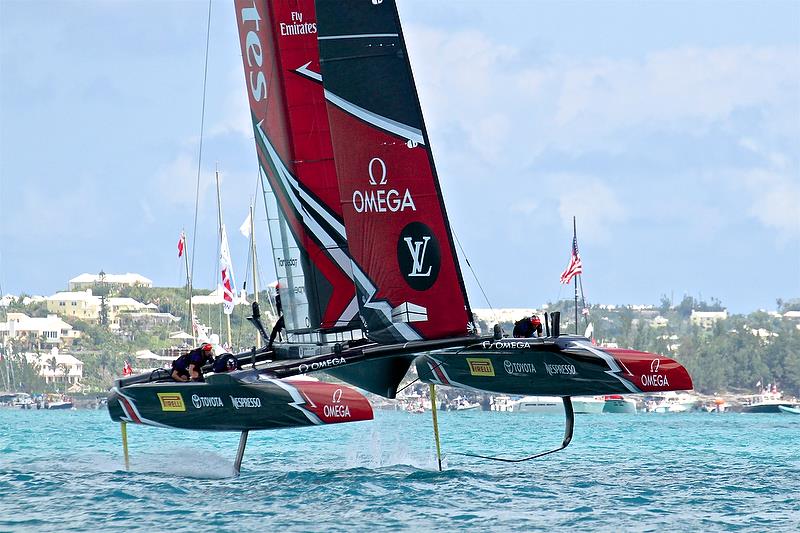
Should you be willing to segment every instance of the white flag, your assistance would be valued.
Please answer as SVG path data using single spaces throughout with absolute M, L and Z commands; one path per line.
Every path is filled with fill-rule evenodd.
M 251 226 L 251 214 L 249 211 L 247 217 L 239 229 L 240 233 L 247 238 L 251 237 L 250 236 Z
M 234 307 L 234 290 L 233 271 L 225 225 L 222 225 L 221 232 L 220 259 L 220 268 L 222 280 L 223 300 L 223 306 L 225 314 L 232 314 Z

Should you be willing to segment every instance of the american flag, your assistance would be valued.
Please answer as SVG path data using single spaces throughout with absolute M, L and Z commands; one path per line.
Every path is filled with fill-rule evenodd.
M 569 284 L 576 275 L 582 274 L 582 262 L 578 251 L 577 238 L 574 236 L 570 261 L 566 269 L 561 275 L 560 282 L 563 284 Z

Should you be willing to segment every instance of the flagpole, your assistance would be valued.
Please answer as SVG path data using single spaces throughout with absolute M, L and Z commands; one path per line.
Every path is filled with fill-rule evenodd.
M 254 301 L 258 304 L 258 277 L 256 252 L 254 228 L 254 208 L 252 204 L 250 206 L 250 229 L 251 251 L 252 259 L 253 279 Z M 260 334 L 256 331 L 256 348 L 261 349 L 261 339 Z
M 187 278 L 188 298 L 188 303 L 189 313 L 188 324 L 193 341 L 193 345 L 196 342 L 193 321 L 194 321 L 192 300 L 192 284 L 188 256 L 188 248 L 185 233 L 186 232 L 182 231 L 183 246 L 184 250 L 185 265 Z
M 575 334 L 578 335 L 578 279 L 577 281 L 578 275 L 574 276 L 574 293 L 575 315 Z M 573 216 L 573 243 L 577 243 L 576 226 L 576 218 L 577 217 Z M 575 250 L 572 251 L 575 253 Z
M 215 170 L 215 175 L 217 192 L 218 208 L 218 225 L 220 248 L 222 245 L 222 218 L 221 201 L 220 184 L 218 166 Z M 226 315 L 227 333 L 227 342 L 229 349 L 232 347 L 231 332 L 231 327 L 230 314 L 224 313 Z M 224 297 L 224 286 L 222 287 L 223 293 L 223 299 Z M 234 289 L 234 298 L 235 296 L 235 286 Z

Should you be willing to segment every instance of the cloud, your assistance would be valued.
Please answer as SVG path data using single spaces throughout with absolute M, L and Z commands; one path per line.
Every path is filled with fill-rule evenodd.
M 154 177 L 155 187 L 159 194 L 160 199 L 168 204 L 185 206 L 194 205 L 197 186 L 197 153 L 191 153 L 187 150 L 182 150 L 173 159 L 156 170 Z M 201 170 L 200 179 L 200 197 L 205 196 L 206 191 L 214 185 L 214 175 Z
M 254 136 L 247 90 L 242 72 L 241 64 L 236 67 L 230 70 L 226 79 L 227 88 L 225 90 L 225 95 L 220 105 L 221 115 L 208 130 L 208 136 L 214 137 L 232 134 L 239 135 L 250 140 Z
M 779 240 L 795 239 L 800 238 L 800 183 L 795 175 L 794 179 L 788 175 L 766 169 L 754 169 L 741 174 L 740 178 L 744 189 L 749 198 L 749 204 L 748 214 L 766 227 L 777 231 Z
M 746 137 L 739 140 L 740 147 L 758 158 L 757 164 L 746 168 L 732 168 L 724 175 L 730 182 L 730 186 L 743 196 L 748 207 L 746 213 L 769 229 L 774 230 L 779 241 L 800 238 L 800 179 L 797 158 L 765 145 L 751 137 Z
M 573 57 L 527 53 L 476 30 L 447 32 L 416 24 L 407 28 L 410 53 L 433 146 L 440 160 L 468 185 L 464 190 L 484 190 L 490 177 L 492 190 L 518 191 L 545 160 L 548 168 L 564 164 L 564 176 L 577 171 L 566 166 L 577 160 L 587 167 L 594 161 L 604 164 L 579 173 L 584 185 L 540 191 L 538 196 L 555 197 L 563 224 L 571 226 L 571 215 L 579 215 L 588 230 L 606 238 L 621 221 L 649 216 L 646 205 L 660 209 L 659 201 L 669 201 L 676 209 L 664 214 L 662 222 L 692 219 L 700 211 L 712 218 L 702 225 L 706 236 L 725 230 L 745 211 L 760 224 L 786 235 L 797 235 L 798 156 L 790 150 L 800 137 L 800 106 L 796 48 L 789 46 L 737 46 L 665 48 L 639 57 Z M 511 212 L 526 214 L 546 208 L 520 198 L 511 204 Z M 674 187 L 657 186 L 671 197 L 655 199 L 654 180 L 669 180 Z M 740 160 L 757 145 L 759 166 Z M 625 187 L 625 204 L 617 195 Z M 745 197 L 728 202 L 736 192 Z M 753 167 L 745 172 L 738 165 Z M 715 186 L 725 194 L 715 194 Z
M 607 242 L 611 239 L 613 232 L 613 226 L 626 220 L 629 214 L 623 203 L 613 189 L 598 179 L 590 176 L 570 175 L 559 175 L 549 177 L 568 186 L 558 193 L 558 213 L 563 226 L 571 232 L 573 224 L 573 216 L 580 220 L 581 232 L 590 240 L 598 242 Z
M 501 133 L 517 139 L 516 147 L 534 154 L 548 146 L 577 151 L 614 146 L 614 135 L 631 128 L 681 130 L 692 135 L 718 121 L 728 120 L 738 110 L 762 107 L 776 125 L 785 121 L 785 107 L 796 110 L 800 83 L 796 70 L 786 66 L 798 64 L 796 50 L 792 46 L 776 47 L 733 46 L 713 48 L 684 47 L 660 50 L 638 59 L 599 57 L 578 60 L 562 56 L 528 57 L 524 61 L 521 49 L 498 42 L 476 30 L 449 32 L 422 26 L 410 26 L 408 41 L 426 115 L 431 126 L 446 128 L 453 122 L 466 132 L 473 147 L 480 148 L 487 144 L 478 130 L 489 121 L 493 124 L 509 124 L 510 130 Z M 436 49 L 436 54 L 422 52 Z

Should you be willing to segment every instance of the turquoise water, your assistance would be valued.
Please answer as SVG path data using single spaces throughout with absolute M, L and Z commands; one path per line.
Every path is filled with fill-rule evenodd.
M 239 436 L 128 426 L 132 471 L 124 471 L 119 426 L 111 422 L 105 410 L 53 412 L 0 409 L 0 531 L 85 531 L 119 529 L 150 531 L 287 531 L 482 530 L 505 531 L 562 530 L 798 531 L 800 516 L 800 416 L 725 414 L 625 415 L 578 415 L 573 443 L 564 451 L 520 465 L 481 461 L 454 454 L 467 451 L 519 457 L 557 445 L 563 432 L 559 416 L 480 412 L 439 413 L 446 471 L 437 472 L 430 415 L 377 411 L 375 421 L 333 426 L 251 433 L 240 478 L 232 476 L 232 464 Z

